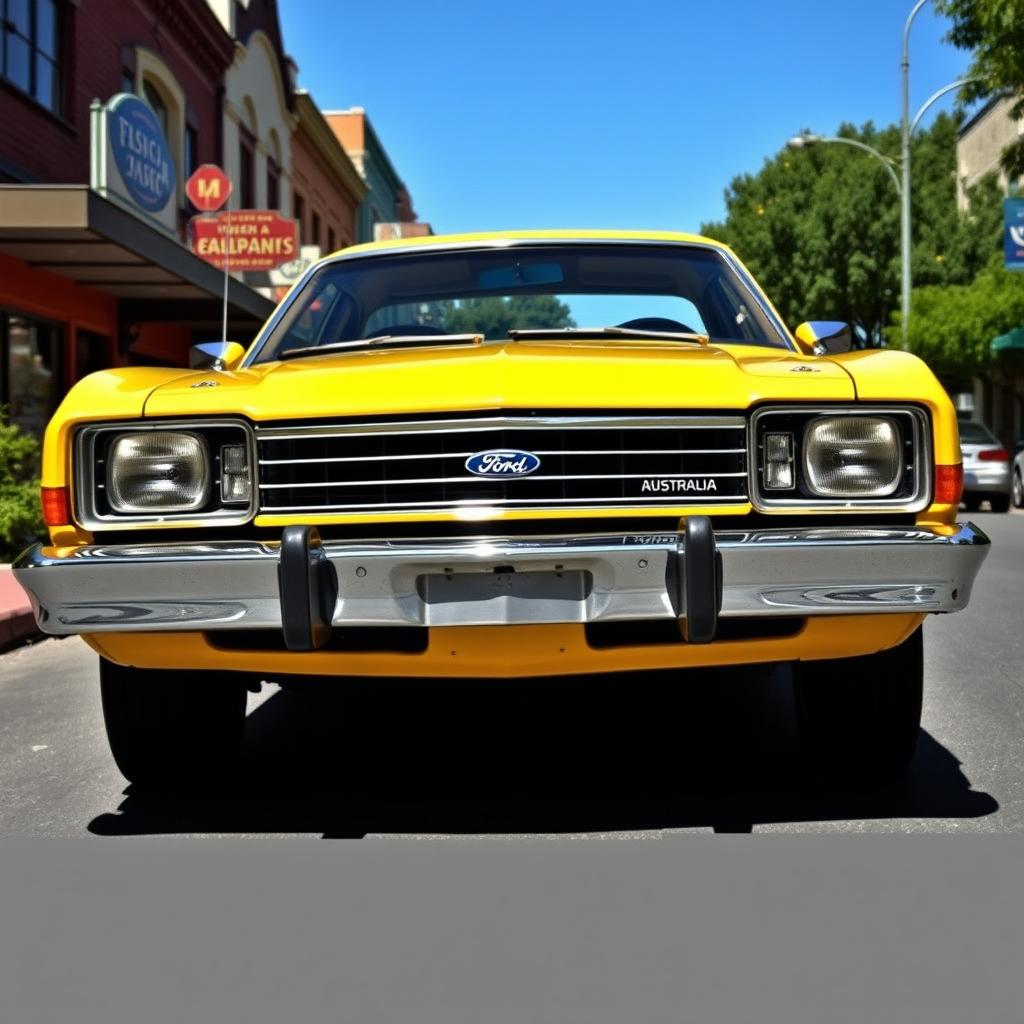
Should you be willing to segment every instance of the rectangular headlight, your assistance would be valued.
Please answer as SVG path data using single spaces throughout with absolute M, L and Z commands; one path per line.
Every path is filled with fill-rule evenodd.
M 122 514 L 191 512 L 202 508 L 207 500 L 210 484 L 209 462 L 206 445 L 202 438 L 191 432 L 145 431 L 123 434 L 113 439 L 107 457 L 106 485 L 109 503 L 113 510 Z
M 123 525 L 149 524 L 157 527 L 244 524 L 255 515 L 258 484 L 254 432 L 244 419 L 215 418 L 87 424 L 77 431 L 74 444 L 74 519 L 80 526 L 92 530 L 116 529 Z
M 893 495 L 899 487 L 903 473 L 900 431 L 892 418 L 876 416 L 821 416 L 807 424 L 803 446 L 804 471 L 809 489 L 816 495 L 829 498 L 881 498 Z
M 927 412 L 918 406 L 859 402 L 763 406 L 751 415 L 750 447 L 752 504 L 759 511 L 787 510 L 860 512 L 888 510 L 910 513 L 926 508 L 931 499 L 932 457 L 931 426 Z

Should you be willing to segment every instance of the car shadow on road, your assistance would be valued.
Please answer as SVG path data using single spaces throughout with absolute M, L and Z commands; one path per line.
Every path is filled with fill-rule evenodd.
M 955 756 L 923 730 L 909 776 L 895 787 L 838 789 L 816 785 L 798 763 L 789 673 L 785 668 L 742 673 L 721 671 L 522 681 L 375 681 L 333 685 L 304 684 L 276 692 L 249 714 L 241 781 L 226 791 L 171 799 L 148 795 L 129 787 L 118 809 L 92 820 L 89 831 L 104 835 L 173 834 L 314 834 L 335 838 L 411 834 L 571 834 L 690 828 L 744 833 L 761 824 L 914 819 L 916 829 L 928 830 L 929 819 L 972 819 L 993 813 L 999 806 L 992 796 L 972 790 Z

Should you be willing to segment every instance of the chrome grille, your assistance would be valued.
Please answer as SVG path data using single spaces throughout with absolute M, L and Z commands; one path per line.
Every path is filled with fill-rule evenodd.
M 404 422 L 316 425 L 269 425 L 257 428 L 261 512 L 272 513 L 438 509 L 465 507 L 555 508 L 566 509 L 737 503 L 747 501 L 746 420 L 735 416 L 570 417 L 512 416 Z M 542 465 L 529 476 L 490 478 L 472 475 L 464 464 L 471 455 L 494 449 L 526 451 L 538 456 Z

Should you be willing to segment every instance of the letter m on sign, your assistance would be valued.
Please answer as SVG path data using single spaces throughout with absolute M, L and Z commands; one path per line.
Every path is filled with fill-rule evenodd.
M 202 211 L 215 211 L 225 204 L 232 191 L 232 182 L 220 168 L 211 164 L 203 164 L 192 174 L 186 183 L 186 193 L 193 206 Z

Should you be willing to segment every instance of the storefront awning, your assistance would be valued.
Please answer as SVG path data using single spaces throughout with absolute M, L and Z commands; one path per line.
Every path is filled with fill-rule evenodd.
M 0 185 L 0 251 L 39 269 L 59 274 L 82 286 L 113 295 L 141 319 L 184 321 L 219 321 L 224 283 L 223 273 L 196 256 L 174 238 L 82 185 L 18 185 Z M 228 289 L 229 318 L 233 323 L 257 325 L 269 316 L 274 302 L 232 277 Z
M 1024 328 L 1017 328 L 992 340 L 991 347 L 992 351 L 997 352 L 1002 352 L 1010 350 L 1015 350 L 1024 352 Z

